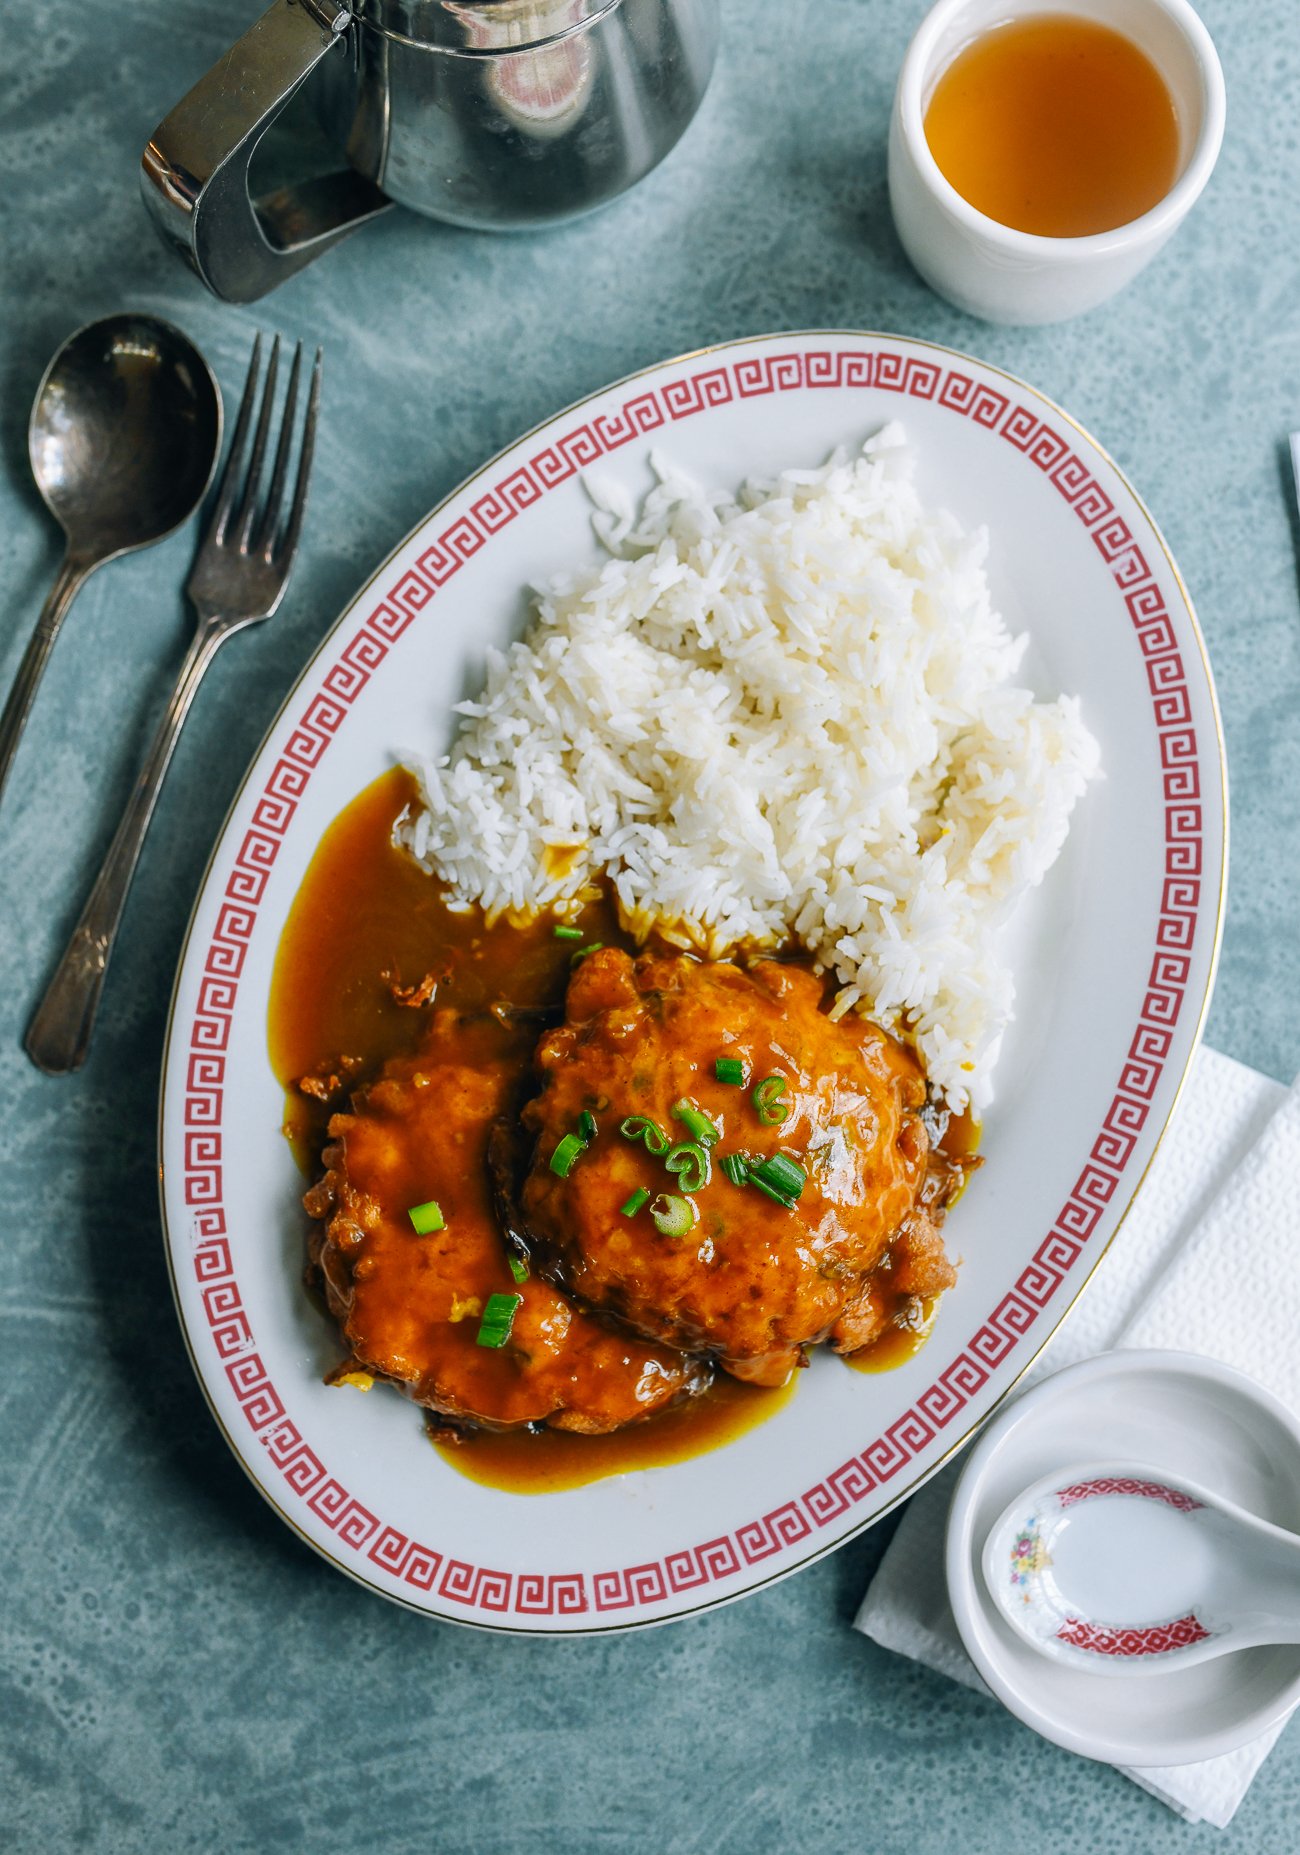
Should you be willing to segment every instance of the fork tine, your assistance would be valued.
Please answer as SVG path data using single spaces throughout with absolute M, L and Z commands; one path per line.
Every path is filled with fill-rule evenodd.
M 269 560 L 278 523 L 293 437 L 293 431 L 303 349 L 300 340 L 296 347 L 282 415 L 281 428 L 271 482 L 264 511 L 253 539 L 253 550 Z
M 291 564 L 301 529 L 313 456 L 321 384 L 322 350 L 317 347 L 313 366 L 310 391 L 304 425 L 299 465 L 292 509 L 277 552 L 286 569 Z
M 260 411 L 244 490 L 237 517 L 237 544 L 242 551 L 247 548 L 257 514 L 256 503 L 258 487 L 266 450 L 274 404 L 281 342 L 278 333 L 274 339 L 264 384 Z
M 260 332 L 256 336 L 245 388 L 226 463 L 221 477 L 209 527 L 210 533 L 218 542 L 224 538 L 237 491 L 244 446 L 255 400 L 259 373 L 262 338 Z

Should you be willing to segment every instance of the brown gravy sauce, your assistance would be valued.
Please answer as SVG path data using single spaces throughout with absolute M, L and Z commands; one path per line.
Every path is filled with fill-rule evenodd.
M 937 1294 L 896 1312 L 895 1323 L 872 1345 L 844 1358 L 843 1363 L 855 1371 L 866 1374 L 877 1374 L 895 1369 L 916 1355 L 928 1341 L 933 1328 L 942 1296 Z
M 427 1014 L 394 1001 L 389 979 L 414 986 L 430 971 L 440 972 L 438 1005 L 477 1011 L 506 995 L 515 1006 L 552 1005 L 562 998 L 574 947 L 596 941 L 633 950 L 610 902 L 597 892 L 574 918 L 584 941 L 557 941 L 550 916 L 523 925 L 450 910 L 432 881 L 392 844 L 393 825 L 416 796 L 413 779 L 400 767 L 373 781 L 327 829 L 301 883 L 280 940 L 272 979 L 268 1027 L 270 1062 L 286 1093 L 283 1129 L 303 1173 L 314 1172 L 331 1113 L 347 1095 L 328 1103 L 300 1092 L 300 1077 L 336 1072 L 340 1057 L 351 1058 L 356 1082 L 419 1042 Z M 476 1434 L 463 1441 L 433 1438 L 443 1459 L 474 1481 L 515 1493 L 549 1493 L 631 1470 L 677 1462 L 716 1449 L 765 1421 L 794 1396 L 799 1373 L 777 1392 L 744 1385 L 721 1374 L 709 1392 L 619 1432 L 597 1437 L 555 1431 Z M 919 1322 L 889 1330 L 880 1341 L 848 1362 L 859 1372 L 888 1371 L 916 1354 L 932 1327 L 937 1301 L 923 1305 Z M 953 1121 L 943 1144 L 955 1157 L 975 1151 L 976 1129 L 967 1121 Z M 537 1029 L 525 1026 L 519 1032 L 519 1064 L 529 1058 Z
M 680 1462 L 719 1448 L 760 1425 L 792 1400 L 801 1375 L 795 1372 L 785 1387 L 773 1391 L 745 1385 L 720 1372 L 707 1391 L 629 1427 L 604 1435 L 588 1436 L 547 1428 L 537 1432 L 479 1433 L 457 1443 L 435 1433 L 430 1437 L 442 1458 L 471 1481 L 516 1494 L 543 1494 L 573 1488 L 617 1474 Z

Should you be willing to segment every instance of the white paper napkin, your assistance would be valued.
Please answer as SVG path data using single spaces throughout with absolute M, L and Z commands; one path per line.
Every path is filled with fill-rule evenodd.
M 1239 1368 L 1300 1410 L 1300 1353 L 1294 1342 L 1300 1291 L 1260 1297 L 1258 1282 L 1297 1283 L 1294 1193 L 1300 1170 L 1300 1081 L 1292 1090 L 1204 1047 L 1195 1060 L 1179 1109 L 1129 1215 L 1083 1297 L 1026 1378 L 1026 1385 L 1075 1361 L 1119 1345 L 1173 1348 L 1202 1353 Z M 988 1691 L 965 1652 L 947 1601 L 943 1569 L 945 1520 L 960 1461 L 938 1474 L 910 1503 L 863 1601 L 855 1625 L 871 1638 L 978 1690 Z M 1188 1766 L 1121 1770 L 1190 1821 L 1226 1826 L 1281 1729 L 1281 1725 L 1235 1753 Z M 1250 1253 L 1250 1269 L 1224 1269 L 1225 1259 Z

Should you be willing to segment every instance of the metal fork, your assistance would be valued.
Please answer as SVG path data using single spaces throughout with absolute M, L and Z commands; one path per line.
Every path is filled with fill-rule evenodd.
M 316 352 L 292 500 L 284 513 L 302 358 L 299 342 L 292 367 L 269 490 L 259 506 L 258 494 L 271 426 L 280 350 L 278 335 L 272 347 L 247 472 L 242 481 L 243 461 L 256 401 L 261 358 L 261 336 L 256 341 L 227 464 L 185 589 L 199 621 L 176 685 L 91 894 L 26 1036 L 26 1050 L 35 1064 L 50 1075 L 79 1069 L 87 1055 L 105 975 L 140 852 L 175 745 L 200 683 L 219 645 L 234 632 L 273 615 L 282 599 L 298 546 L 313 453 L 319 400 L 322 356 Z

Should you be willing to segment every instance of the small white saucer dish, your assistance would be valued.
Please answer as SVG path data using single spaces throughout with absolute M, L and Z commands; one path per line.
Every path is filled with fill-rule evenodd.
M 1101 1355 L 1057 1373 L 1014 1402 L 981 1434 L 955 1490 L 948 1523 L 946 1565 L 950 1602 L 962 1640 L 984 1681 L 1013 1714 L 1049 1740 L 1083 1756 L 1138 1768 L 1192 1763 L 1232 1751 L 1259 1736 L 1300 1701 L 1300 1644 L 1250 1648 L 1190 1666 L 1180 1657 L 1134 1681 L 1117 1681 L 1045 1657 L 1010 1625 L 988 1590 L 982 1567 L 986 1541 L 1010 1504 L 1032 1483 L 1075 1461 L 1104 1459 L 1159 1462 L 1172 1477 L 1202 1483 L 1276 1526 L 1300 1532 L 1300 1424 L 1278 1400 L 1237 1371 L 1198 1355 L 1131 1349 Z

